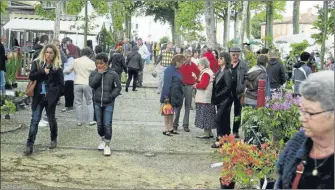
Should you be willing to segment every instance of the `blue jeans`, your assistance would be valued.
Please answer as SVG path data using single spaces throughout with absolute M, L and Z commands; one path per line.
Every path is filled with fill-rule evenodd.
M 112 105 L 102 107 L 99 105 L 95 104 L 94 107 L 97 125 L 98 135 L 99 133 L 100 137 L 104 138 L 105 142 L 110 142 L 112 137 L 112 126 L 113 110 L 114 106 Z
M 0 93 L 3 92 L 4 94 L 5 90 L 5 73 L 2 69 L 0 72 Z
M 47 101 L 47 99 L 46 98 L 42 98 L 40 101 L 40 102 L 35 110 L 32 110 L 32 117 L 31 121 L 30 128 L 27 141 L 27 146 L 30 146 L 34 144 L 38 130 L 38 125 L 41 119 L 43 109 L 45 108 L 50 128 L 50 133 L 51 141 L 55 141 L 57 140 L 58 132 L 58 128 L 55 116 L 56 106 L 56 104 L 48 108 Z

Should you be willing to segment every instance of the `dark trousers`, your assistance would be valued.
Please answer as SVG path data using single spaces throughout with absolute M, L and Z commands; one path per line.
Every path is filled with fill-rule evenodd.
M 95 104 L 94 107 L 97 123 L 97 128 L 99 136 L 104 138 L 105 142 L 110 142 L 112 137 L 112 125 L 113 111 L 114 105 L 110 105 L 108 106 L 102 107 L 99 105 Z
M 183 102 L 185 105 L 185 112 L 183 122 L 183 126 L 184 128 L 188 128 L 189 126 L 189 117 L 191 108 L 192 100 L 193 86 L 191 85 L 184 85 L 183 88 L 184 95 L 183 96 Z M 174 129 L 177 130 L 179 125 L 180 111 L 181 113 L 182 104 L 181 106 L 176 109 L 178 110 L 175 110 L 175 113 L 173 125 Z
M 65 81 L 64 91 L 65 103 L 65 107 L 73 107 L 74 99 L 74 81 Z
M 46 110 L 46 112 L 50 128 L 50 133 L 51 141 L 56 141 L 57 139 L 58 132 L 58 128 L 55 116 L 56 107 L 56 103 L 49 108 L 48 109 L 48 105 L 47 98 L 43 96 L 45 95 L 41 95 L 41 99 L 42 98 L 40 102 L 35 110 L 32 110 L 32 116 L 28 137 L 27 142 L 27 146 L 31 146 L 34 144 L 38 130 L 38 125 L 41 119 L 42 114 L 44 107 Z
M 238 133 L 239 131 L 240 126 L 241 122 L 241 116 L 242 106 L 240 100 L 241 96 L 237 95 L 236 91 L 233 91 L 233 95 L 234 109 L 234 120 L 233 129 L 233 133 Z
M 133 80 L 133 84 L 132 87 L 133 91 L 136 90 L 136 83 L 138 79 L 138 76 L 139 70 L 131 68 L 128 68 L 128 77 L 126 85 L 126 89 L 127 91 L 130 84 L 131 80 Z
M 142 86 L 143 84 L 143 74 L 145 62 L 145 59 L 142 59 L 143 70 L 141 71 L 140 72 L 142 73 L 139 73 L 138 80 L 138 86 Z
M 221 105 L 217 105 L 217 113 L 215 121 L 217 130 L 217 137 L 221 137 L 225 135 L 230 135 L 231 131 L 230 118 L 231 120 L 230 115 L 231 111 L 232 101 L 230 98 L 229 100 L 227 100 L 225 104 Z

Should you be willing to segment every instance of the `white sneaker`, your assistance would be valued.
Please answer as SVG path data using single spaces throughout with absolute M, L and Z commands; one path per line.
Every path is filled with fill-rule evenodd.
M 42 119 L 41 119 L 38 126 L 41 127 L 47 127 L 48 126 L 48 122 Z
M 111 150 L 109 146 L 105 146 L 104 149 L 104 155 L 106 156 L 110 156 L 111 154 Z
M 90 120 L 89 125 L 94 125 L 98 122 L 94 121 L 91 121 Z
M 103 149 L 104 151 L 105 146 L 105 142 L 103 141 L 102 140 L 99 146 L 98 145 L 98 150 L 102 151 Z

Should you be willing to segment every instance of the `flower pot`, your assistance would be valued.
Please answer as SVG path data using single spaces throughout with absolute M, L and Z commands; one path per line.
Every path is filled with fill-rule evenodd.
M 17 88 L 18 84 L 17 83 L 13 83 L 12 86 L 13 88 Z
M 266 189 L 274 189 L 275 184 L 275 180 L 273 179 L 269 179 L 265 188 Z M 264 178 L 260 179 L 260 188 L 262 188 L 264 183 L 264 179 L 262 179 Z
M 5 117 L 5 119 L 9 120 L 10 119 L 10 115 L 6 114 Z
M 220 180 L 221 189 L 234 189 L 235 185 L 235 182 L 232 182 L 228 185 L 224 185 L 222 182 L 222 178 L 218 179 Z
M 8 83 L 5 84 L 5 89 L 11 90 L 12 89 L 12 85 Z

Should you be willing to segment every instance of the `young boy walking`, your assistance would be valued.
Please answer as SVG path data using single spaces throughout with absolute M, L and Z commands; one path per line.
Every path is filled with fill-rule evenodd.
M 97 122 L 98 133 L 101 138 L 101 142 L 99 146 L 98 145 L 98 150 L 104 150 L 104 155 L 107 156 L 111 155 L 110 143 L 112 136 L 112 121 L 113 113 L 115 98 L 120 94 L 121 88 L 121 83 L 118 74 L 114 71 L 110 70 L 108 66 L 108 58 L 107 54 L 103 53 L 96 54 L 96 70 L 91 73 L 89 79 L 89 84 L 92 89 L 93 93 L 93 97 L 95 114 Z

